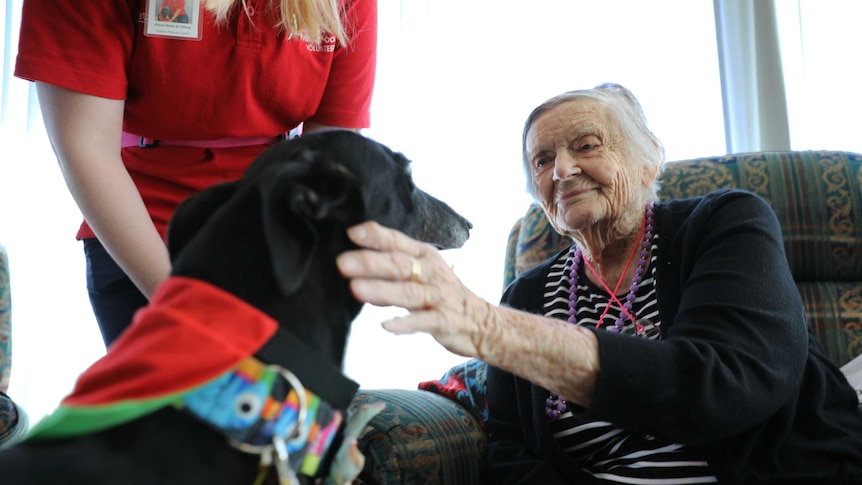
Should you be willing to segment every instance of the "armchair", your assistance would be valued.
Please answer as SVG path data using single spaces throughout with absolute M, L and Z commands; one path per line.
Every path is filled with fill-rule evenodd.
M 781 223 L 787 256 L 811 326 L 830 357 L 840 366 L 862 354 L 862 154 L 828 151 L 751 153 L 669 162 L 660 177 L 662 199 L 697 196 L 719 188 L 742 188 L 758 194 L 771 204 Z M 354 399 L 354 405 L 371 401 L 386 401 L 387 409 L 370 422 L 360 439 L 360 450 L 366 455 L 366 464 L 360 479 L 367 484 L 424 483 L 467 484 L 480 483 L 485 441 L 482 429 L 484 377 L 484 364 L 474 360 L 449 370 L 440 380 L 423 383 L 420 390 L 363 390 Z M 504 284 L 508 284 L 521 272 L 541 262 L 570 244 L 569 240 L 557 234 L 548 223 L 541 208 L 533 204 L 513 226 L 508 242 L 504 267 Z

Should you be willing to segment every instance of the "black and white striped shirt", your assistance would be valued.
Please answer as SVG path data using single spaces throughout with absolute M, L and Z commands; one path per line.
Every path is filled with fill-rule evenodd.
M 550 424 L 555 438 L 563 449 L 580 464 L 582 470 L 600 481 L 611 483 L 676 485 L 718 482 L 704 457 L 697 455 L 685 445 L 668 442 L 650 435 L 633 434 L 608 422 L 586 420 L 577 412 L 567 411 Z M 643 334 L 637 335 L 634 323 L 627 319 L 622 333 L 642 338 L 661 339 L 654 273 L 657 236 L 653 240 L 652 259 L 636 292 L 633 313 L 644 326 Z M 568 320 L 572 252 L 563 254 L 552 266 L 546 281 L 544 299 L 545 316 Z M 577 324 L 595 327 L 610 301 L 607 294 L 586 278 L 585 265 L 581 263 L 577 286 Z M 612 327 L 622 312 L 615 302 L 602 322 L 602 329 Z

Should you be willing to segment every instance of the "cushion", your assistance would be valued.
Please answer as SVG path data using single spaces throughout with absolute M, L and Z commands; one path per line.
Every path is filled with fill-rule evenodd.
M 781 225 L 789 263 L 796 281 L 860 281 L 862 273 L 862 154 L 831 151 L 796 151 L 792 152 L 763 152 L 722 156 L 667 163 L 661 177 L 661 189 L 659 194 L 662 199 L 689 197 L 703 194 L 719 188 L 739 188 L 753 192 L 765 199 L 774 209 Z
M 862 155 L 849 152 L 825 151 L 796 151 L 792 152 L 764 152 L 732 155 L 667 163 L 661 176 L 662 184 L 660 195 L 663 199 L 695 196 L 720 188 L 736 187 L 756 193 L 770 203 L 781 225 L 788 262 L 802 298 L 810 326 L 830 357 L 840 366 L 862 353 Z
M 419 384 L 420 389 L 441 395 L 459 403 L 474 416 L 483 428 L 488 416 L 488 408 L 485 394 L 487 367 L 484 363 L 477 359 L 470 359 L 464 363 L 453 367 L 447 371 L 441 379 L 437 380 L 426 381 Z

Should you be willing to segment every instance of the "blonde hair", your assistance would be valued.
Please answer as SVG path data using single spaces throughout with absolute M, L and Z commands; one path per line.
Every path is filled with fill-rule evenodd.
M 278 2 L 278 21 L 275 26 L 282 29 L 292 35 L 307 35 L 310 41 L 319 44 L 323 40 L 324 34 L 329 34 L 335 37 L 340 45 L 345 46 L 348 40 L 347 29 L 343 20 L 339 0 L 271 0 L 271 4 Z M 236 4 L 240 4 L 244 13 L 246 9 L 245 0 L 202 0 L 205 8 L 215 15 L 217 23 L 225 23 L 229 17 Z

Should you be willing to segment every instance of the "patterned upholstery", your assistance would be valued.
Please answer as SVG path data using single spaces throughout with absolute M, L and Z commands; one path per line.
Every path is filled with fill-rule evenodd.
M 467 484 L 478 483 L 484 454 L 485 436 L 476 418 L 464 407 L 441 395 L 421 390 L 388 389 L 380 390 L 360 391 L 354 399 L 351 408 L 370 402 L 385 402 L 386 408 L 369 423 L 359 440 L 359 448 L 366 458 L 366 464 L 360 476 L 360 484 L 421 484 L 428 483 L 451 484 Z
M 4 246 L 0 242 L 0 392 L 7 391 L 9 383 L 11 368 L 11 313 L 10 280 L 7 254 Z
M 8 388 L 11 369 L 11 313 L 10 280 L 7 254 L 3 245 L 0 243 L 0 450 L 19 437 L 26 426 L 26 416 L 23 412 L 5 393 Z
M 808 314 L 810 324 L 831 358 L 841 366 L 862 352 L 862 155 L 844 152 L 809 151 L 740 154 L 667 163 L 661 176 L 660 198 L 665 199 L 701 195 L 718 188 L 741 188 L 757 193 L 773 206 L 782 227 L 788 260 Z M 436 386 L 422 385 L 437 394 L 421 391 L 364 391 L 357 400 L 384 400 L 388 409 L 372 421 L 360 441 L 360 448 L 368 458 L 362 477 L 363 483 L 424 483 L 469 484 L 478 483 L 484 443 L 480 421 L 483 393 L 481 379 L 453 392 L 450 382 L 467 381 L 462 374 L 468 369 L 477 377 L 475 360 L 447 371 Z M 523 271 L 538 264 L 570 244 L 569 240 L 557 234 L 548 223 L 540 207 L 533 205 L 514 225 L 509 237 L 504 268 L 504 287 Z M 457 434 L 456 429 L 465 429 L 465 435 Z

